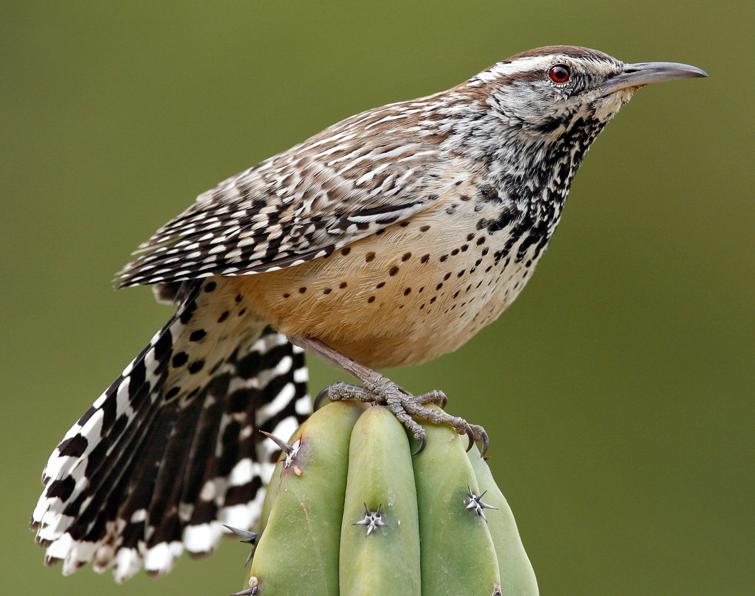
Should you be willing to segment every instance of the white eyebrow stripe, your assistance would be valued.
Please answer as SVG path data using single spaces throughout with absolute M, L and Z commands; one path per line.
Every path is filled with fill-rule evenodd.
M 536 56 L 517 59 L 511 62 L 499 62 L 475 77 L 480 80 L 486 82 L 495 80 L 501 77 L 526 72 L 542 69 L 550 65 L 559 55 L 555 54 L 554 55 Z
M 584 56 L 576 57 L 561 53 L 550 54 L 518 58 L 510 62 L 499 62 L 472 78 L 469 83 L 472 86 L 478 86 L 484 83 L 494 81 L 507 76 L 545 70 L 554 64 L 562 62 L 567 64 L 575 62 L 585 64 L 589 63 L 592 67 L 610 75 L 617 64 L 606 59 L 590 56 Z

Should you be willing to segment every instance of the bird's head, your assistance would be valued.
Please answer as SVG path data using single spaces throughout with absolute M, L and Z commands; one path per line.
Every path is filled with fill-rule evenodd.
M 525 186 L 533 197 L 551 188 L 562 202 L 568 192 L 569 184 L 584 155 L 605 125 L 632 96 L 638 88 L 658 82 L 682 78 L 707 76 L 704 71 L 690 65 L 665 62 L 626 64 L 602 52 L 575 46 L 549 46 L 521 53 L 498 63 L 460 85 L 445 96 L 446 112 L 456 121 L 446 142 L 456 153 L 465 155 L 475 163 L 487 165 L 491 177 L 500 186 L 507 186 L 519 193 Z
M 682 78 L 708 76 L 701 69 L 684 64 L 665 62 L 626 64 L 600 51 L 574 46 L 550 46 L 523 52 L 496 64 L 467 82 L 468 87 L 484 89 L 487 101 L 498 117 L 508 125 L 528 134 L 554 140 L 570 131 L 575 122 L 593 122 L 604 124 L 614 116 L 638 88 L 654 83 Z

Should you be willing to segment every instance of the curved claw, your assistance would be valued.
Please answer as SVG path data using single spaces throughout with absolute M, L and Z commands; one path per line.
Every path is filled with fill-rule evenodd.
M 480 454 L 481 458 L 485 458 L 489 447 L 489 438 L 487 433 L 483 428 L 480 439 L 481 446 L 480 449 Z
M 475 443 L 475 438 L 473 433 L 471 429 L 468 429 L 466 433 L 468 437 L 468 444 L 466 450 L 467 453 L 471 450 Z
M 413 456 L 417 456 L 424 450 L 426 443 L 426 436 L 423 434 L 419 435 L 414 435 L 418 442 L 417 446 L 412 453 Z
M 313 401 L 313 411 L 317 411 L 321 407 L 323 400 L 329 397 L 330 390 L 330 386 L 327 386 L 320 391 L 315 397 Z
M 485 458 L 489 445 L 489 438 L 487 433 L 483 427 L 475 425 L 468 425 L 463 431 L 459 431 L 460 434 L 466 434 L 468 438 L 468 444 L 466 450 L 468 453 L 475 444 L 479 442 L 480 457 Z

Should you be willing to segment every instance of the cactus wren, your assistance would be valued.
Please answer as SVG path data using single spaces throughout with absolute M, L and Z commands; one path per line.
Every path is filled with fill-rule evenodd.
M 579 47 L 555 46 L 528 51 L 504 60 L 450 90 L 369 110 L 341 121 L 308 140 L 220 183 L 152 236 L 118 277 L 119 287 L 153 284 L 158 299 L 177 305 L 177 312 L 69 431 L 49 459 L 43 478 L 45 489 L 31 519 L 51 563 L 60 559 L 67 574 L 90 561 L 98 571 L 113 567 L 117 580 L 128 578 L 140 569 L 163 574 L 184 549 L 196 555 L 212 551 L 222 531 L 221 522 L 244 528 L 253 525 L 276 454 L 275 445 L 256 430 L 287 436 L 310 411 L 303 351 L 311 350 L 360 378 L 363 387 L 336 384 L 329 395 L 385 403 L 418 438 L 423 438 L 417 419 L 449 423 L 472 440 L 488 441 L 482 428 L 428 406 L 445 398 L 439 391 L 414 398 L 373 369 L 422 362 L 457 349 L 509 306 L 529 279 L 559 221 L 573 175 L 596 136 L 638 88 L 658 81 L 707 75 L 693 66 L 671 63 L 626 64 L 603 53 Z

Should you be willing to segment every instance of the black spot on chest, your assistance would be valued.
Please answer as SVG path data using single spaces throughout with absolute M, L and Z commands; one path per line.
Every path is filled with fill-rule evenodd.
M 495 219 L 488 221 L 486 227 L 487 231 L 492 234 L 502 230 L 505 228 L 510 226 L 517 218 L 519 214 L 518 210 L 513 202 L 508 202 L 510 203 L 502 205 L 498 215 Z
M 478 194 L 478 198 L 480 201 L 492 203 L 499 204 L 503 203 L 503 199 L 500 196 L 498 190 L 494 186 L 487 184 L 482 184 L 477 187 Z

